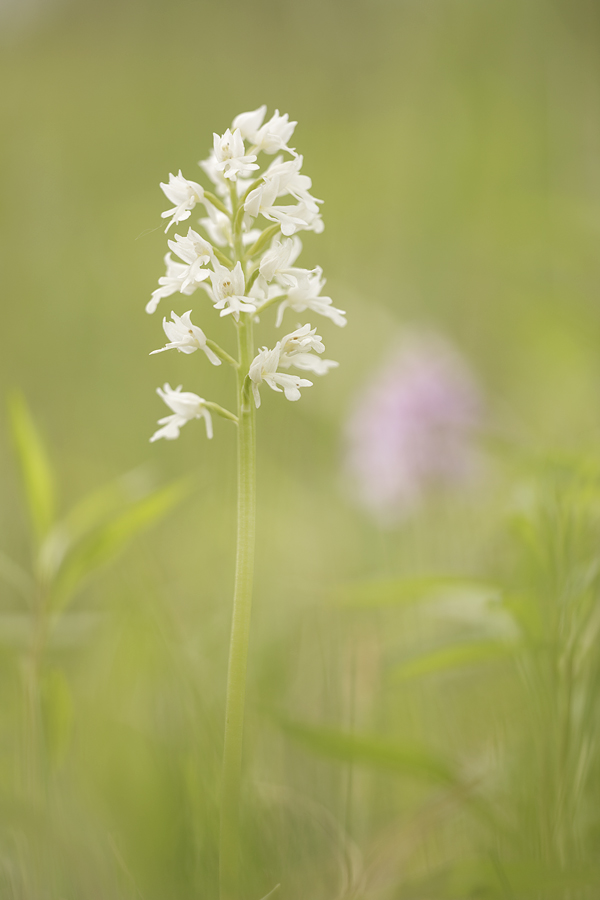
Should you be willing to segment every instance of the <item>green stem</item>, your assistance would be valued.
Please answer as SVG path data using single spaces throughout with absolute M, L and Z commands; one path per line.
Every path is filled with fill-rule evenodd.
M 239 367 L 238 362 L 232 357 L 222 348 L 215 342 L 207 338 L 206 344 L 222 361 L 227 363 L 236 369 Z
M 237 424 L 238 422 L 238 417 L 230 411 L 215 403 L 210 401 L 204 401 L 203 407 L 204 406 L 210 411 L 224 418 L 234 422 Z
M 237 368 L 238 426 L 237 462 L 238 468 L 238 503 L 236 569 L 226 699 L 226 713 L 221 790 L 219 868 L 220 900 L 239 900 L 238 883 L 240 849 L 239 832 L 243 734 L 247 667 L 254 562 L 256 486 L 255 410 L 253 404 L 247 402 L 245 383 L 254 352 L 253 335 L 253 323 L 251 317 L 242 313 L 237 324 L 239 356 L 239 364 Z M 241 228 L 242 218 L 238 213 L 244 207 L 238 200 L 235 184 L 231 184 L 233 253 L 239 262 L 243 259 L 243 252 Z
M 244 403 L 243 392 L 244 380 L 254 353 L 251 318 L 241 315 L 238 327 L 240 365 L 238 372 L 238 512 L 236 571 L 227 688 L 225 733 L 221 792 L 220 850 L 220 900 L 238 900 L 239 838 L 239 819 L 245 696 L 254 560 L 256 491 L 255 411 L 253 404 Z
M 239 201 L 235 184 L 230 181 L 230 196 L 232 208 L 232 215 L 231 213 L 232 225 L 233 246 L 235 258 L 239 261 L 242 261 L 244 256 L 242 235 L 241 231 L 241 227 L 243 216 L 243 204 Z
M 220 199 L 215 195 L 209 191 L 205 191 L 204 194 L 205 199 L 219 210 L 229 216 L 230 216 L 230 212 Z
M 256 267 L 251 273 L 249 277 L 247 278 L 246 283 L 246 292 L 249 293 L 258 276 L 260 273 L 259 267 Z
M 283 294 L 272 297 L 261 304 L 257 309 L 256 314 L 258 315 L 263 312 L 268 308 L 277 303 L 285 301 L 287 298 L 287 294 Z
M 276 224 L 265 229 L 255 242 L 249 249 L 246 254 L 246 259 L 251 259 L 264 249 L 267 245 L 277 234 L 280 230 L 280 225 Z
M 213 247 L 213 251 L 218 261 L 227 268 L 232 269 L 234 264 L 230 258 L 217 247 Z

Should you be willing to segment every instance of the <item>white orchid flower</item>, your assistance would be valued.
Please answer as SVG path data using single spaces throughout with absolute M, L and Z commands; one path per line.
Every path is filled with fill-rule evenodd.
M 203 268 L 213 260 L 214 255 L 213 246 L 190 227 L 186 236 L 175 235 L 175 240 L 168 240 L 168 247 L 187 264 L 185 277 L 182 285 L 184 290 L 191 285 L 196 285 L 208 278 L 210 273 L 208 269 Z
M 251 143 L 255 152 L 264 152 L 268 154 L 274 154 L 284 149 L 295 155 L 295 151 L 287 146 L 298 122 L 290 122 L 288 114 L 281 115 L 277 109 L 273 115 L 267 122 L 262 124 L 268 107 L 264 105 L 254 110 L 240 114 L 233 120 L 232 129 L 239 129 L 243 138 Z
M 255 110 L 239 114 L 234 119 L 232 125 L 232 130 L 240 129 L 239 130 L 243 138 L 253 144 L 257 144 L 257 134 L 263 122 L 267 109 L 266 103 Z
M 320 335 L 316 335 L 316 327 L 311 329 L 310 323 L 299 327 L 295 331 L 283 337 L 278 344 L 280 351 L 279 368 L 288 368 L 292 367 L 322 375 L 339 365 L 335 360 L 324 360 L 314 354 L 315 352 L 319 354 L 323 353 L 325 348 Z
M 310 192 L 312 181 L 309 176 L 301 174 L 300 170 L 303 164 L 303 157 L 298 155 L 295 159 L 283 161 L 281 157 L 276 158 L 266 171 L 264 175 L 265 180 L 278 179 L 278 196 L 289 194 L 300 202 L 304 202 L 308 207 L 318 211 L 318 205 L 324 202 L 311 196 Z
M 214 308 L 221 310 L 220 315 L 224 316 L 232 313 L 237 320 L 240 312 L 256 312 L 256 307 L 245 295 L 245 280 L 241 264 L 239 260 L 232 271 L 216 262 L 213 263 L 214 271 L 210 273 L 214 303 Z
M 285 309 L 289 308 L 297 313 L 301 313 L 309 309 L 332 320 L 337 326 L 342 327 L 346 325 L 345 312 L 333 306 L 331 298 L 320 296 L 320 292 L 325 284 L 320 266 L 311 272 L 306 269 L 301 277 L 300 270 L 296 270 L 298 278 L 297 286 L 290 288 L 283 302 L 279 305 L 276 323 L 277 328 L 281 325 Z
M 188 283 L 184 288 L 183 286 L 187 279 L 189 267 L 172 259 L 170 252 L 165 255 L 164 260 L 167 267 L 166 275 L 159 278 L 159 283 L 160 287 L 153 292 L 150 300 L 146 306 L 146 312 L 150 314 L 155 312 L 160 300 L 178 292 L 189 295 L 195 291 L 197 287 L 197 283 Z
M 171 313 L 172 321 L 170 322 L 163 318 L 163 328 L 169 341 L 164 347 L 153 351 L 150 356 L 171 349 L 175 349 L 186 354 L 192 353 L 199 349 L 203 351 L 213 365 L 221 365 L 221 361 L 207 345 L 207 339 L 202 329 L 192 323 L 190 318 L 191 310 L 186 312 L 180 317 L 173 312 Z
M 260 168 L 256 163 L 256 154 L 245 155 L 244 142 L 238 127 L 232 133 L 228 128 L 222 136 L 213 133 L 214 145 L 213 150 L 217 170 L 222 172 L 224 177 L 229 180 L 235 182 L 238 177 L 248 177 L 252 171 Z
M 252 362 L 249 369 L 249 376 L 252 382 L 252 388 L 255 405 L 257 409 L 260 407 L 261 401 L 259 390 L 259 385 L 264 382 L 273 390 L 279 392 L 283 391 L 286 398 L 291 401 L 295 401 L 301 398 L 300 388 L 312 386 L 312 382 L 293 375 L 277 372 L 280 360 L 280 349 L 279 344 L 271 350 L 265 347 L 261 349 Z
M 206 407 L 204 399 L 191 392 L 182 392 L 182 385 L 173 390 L 167 382 L 162 389 L 157 387 L 157 392 L 161 398 L 174 413 L 158 420 L 158 424 L 163 426 L 154 433 L 150 439 L 150 443 L 162 438 L 173 440 L 179 437 L 180 430 L 187 422 L 197 418 L 203 418 L 205 422 L 207 437 L 212 438 L 213 434 L 212 419 L 209 411 Z
M 252 140 L 257 152 L 261 151 L 270 155 L 274 154 L 282 150 L 286 150 L 295 155 L 296 151 L 287 146 L 298 122 L 290 122 L 288 114 L 280 115 L 277 109 L 273 116 L 261 127 L 257 131 Z
M 165 230 L 167 232 L 171 226 L 189 218 L 191 211 L 198 202 L 202 202 L 204 198 L 204 190 L 201 185 L 185 178 L 180 169 L 178 175 L 169 174 L 169 183 L 160 183 L 161 188 L 169 200 L 174 204 L 173 208 L 161 213 L 162 218 L 172 217 Z

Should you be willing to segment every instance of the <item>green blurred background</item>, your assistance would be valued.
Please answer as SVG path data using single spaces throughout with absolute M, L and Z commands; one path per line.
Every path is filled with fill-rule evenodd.
M 160 484 L 193 475 L 183 501 L 75 596 L 68 632 L 49 646 L 49 668 L 67 683 L 69 722 L 52 777 L 57 801 L 23 806 L 18 789 L 21 715 L 19 601 L 9 587 L 2 588 L 3 629 L 0 747 L 3 817 L 0 851 L 4 897 L 27 900 L 124 897 L 169 900 L 216 897 L 216 811 L 235 531 L 235 435 L 227 422 L 217 421 L 212 443 L 193 425 L 175 442 L 147 443 L 163 410 L 154 390 L 167 380 L 230 407 L 233 387 L 222 371 L 173 354 L 147 356 L 163 342 L 158 320 L 143 308 L 163 271 L 162 182 L 180 167 L 188 179 L 235 115 L 264 103 L 299 120 L 294 139 L 324 210 L 325 232 L 305 238 L 304 265 L 323 265 L 334 304 L 348 310 L 347 329 L 321 324 L 327 352 L 341 367 L 292 405 L 268 395 L 259 414 L 259 524 L 247 745 L 247 897 L 257 900 L 282 880 L 281 898 L 593 897 L 588 881 L 549 893 L 530 870 L 518 890 L 497 874 L 504 849 L 497 822 L 476 878 L 470 874 L 480 828 L 465 810 L 456 784 L 442 797 L 409 768 L 398 780 L 375 763 L 354 772 L 355 749 L 328 761 L 300 744 L 279 717 L 421 742 L 485 772 L 491 755 L 507 777 L 517 766 L 498 737 L 497 714 L 519 731 L 518 666 L 401 688 L 384 677 L 388 663 L 455 635 L 457 617 L 439 620 L 382 603 L 338 603 L 347 585 L 433 572 L 497 578 L 514 563 L 502 522 L 516 457 L 550 450 L 595 456 L 599 441 L 600 7 L 594 0 L 257 0 L 253 3 L 179 0 L 45 0 L 29 5 L 1 2 L 2 346 L 1 391 L 22 390 L 50 453 L 64 510 L 90 491 L 136 468 Z M 456 344 L 481 382 L 488 408 L 489 473 L 475 494 L 439 498 L 404 526 L 384 533 L 347 500 L 341 479 L 342 427 L 356 392 L 405 324 L 435 328 Z M 27 570 L 30 539 L 5 412 L 0 437 L 1 478 L 0 547 Z M 516 831 L 544 815 L 514 787 L 507 817 Z M 563 857 L 588 872 L 591 857 L 579 838 Z M 531 850 L 528 861 L 556 859 L 553 838 Z M 230 349 L 229 323 L 220 321 L 209 334 Z

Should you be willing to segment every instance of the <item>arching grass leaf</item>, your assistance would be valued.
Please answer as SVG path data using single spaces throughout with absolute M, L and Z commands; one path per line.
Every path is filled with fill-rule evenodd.
M 128 508 L 86 535 L 68 552 L 52 586 L 52 605 L 55 610 L 64 608 L 74 592 L 88 575 L 97 568 L 117 557 L 131 539 L 157 521 L 177 504 L 189 492 L 189 481 L 184 479 L 157 491 Z
M 375 580 L 339 585 L 332 593 L 333 602 L 341 606 L 356 608 L 366 608 L 407 605 L 439 598 L 445 596 L 467 593 L 492 597 L 497 596 L 499 592 L 498 586 L 491 583 L 458 576 L 439 576 L 435 575 Z
M 47 533 L 53 524 L 55 513 L 55 487 L 53 473 L 45 447 L 22 393 L 16 392 L 9 397 L 9 416 L 12 436 L 18 459 L 24 489 L 34 533 L 37 539 L 41 540 Z
M 514 645 L 493 640 L 469 641 L 469 642 L 447 646 L 426 654 L 416 656 L 394 667 L 391 672 L 392 676 L 399 680 L 405 680 L 441 672 L 445 672 L 470 666 L 479 665 L 507 658 L 514 652 Z
M 148 471 L 141 467 L 93 491 L 76 504 L 50 531 L 43 542 L 38 557 L 39 572 L 46 583 L 52 582 L 70 550 L 86 535 L 133 503 L 142 500 L 150 494 L 154 485 Z
M 457 779 L 451 766 L 442 759 L 424 748 L 398 744 L 376 736 L 350 734 L 325 727 L 308 725 L 286 720 L 280 720 L 279 724 L 287 735 L 317 754 L 336 760 L 361 764 L 402 774 L 419 777 L 447 784 L 457 784 Z

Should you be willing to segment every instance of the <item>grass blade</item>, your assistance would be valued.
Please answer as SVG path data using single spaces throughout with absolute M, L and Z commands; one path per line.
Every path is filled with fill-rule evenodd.
M 400 745 L 376 736 L 355 735 L 320 726 L 313 726 L 281 719 L 279 723 L 287 735 L 302 744 L 308 749 L 320 755 L 341 761 L 361 764 L 402 774 L 421 777 L 426 779 L 453 785 L 457 783 L 457 779 L 451 767 L 443 760 L 424 748 Z
M 22 393 L 14 392 L 9 398 L 9 416 L 12 436 L 20 467 L 22 480 L 30 516 L 35 536 L 39 540 L 43 539 L 53 524 L 55 513 L 55 486 L 52 468 L 44 445 Z
M 62 609 L 68 602 L 74 592 L 91 572 L 117 557 L 131 539 L 156 522 L 179 502 L 189 492 L 189 481 L 184 479 L 155 492 L 136 503 L 84 536 L 67 554 L 63 564 L 59 570 L 52 591 L 52 605 L 54 609 Z
M 394 667 L 391 673 L 393 677 L 403 681 L 427 675 L 495 661 L 509 657 L 514 651 L 514 647 L 509 644 L 491 640 L 471 641 L 444 647 L 432 652 L 414 657 Z

